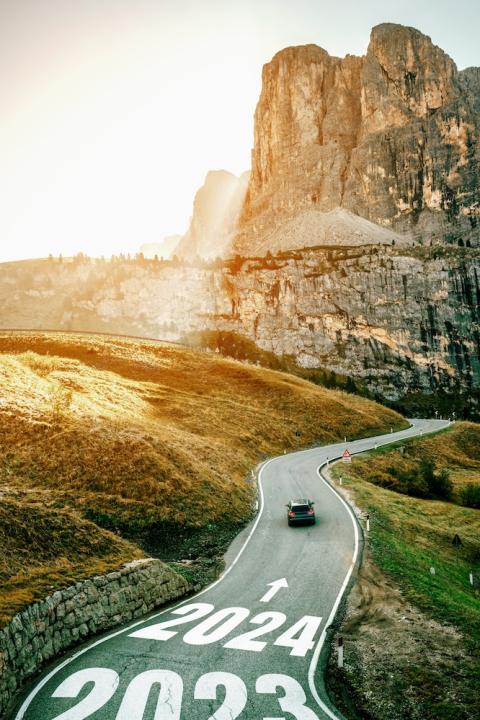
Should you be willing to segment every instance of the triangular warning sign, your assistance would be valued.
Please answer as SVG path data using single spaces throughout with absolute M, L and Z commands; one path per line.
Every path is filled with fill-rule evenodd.
M 342 461 L 345 463 L 350 463 L 352 458 L 351 454 L 348 449 L 345 449 L 345 450 L 342 455 Z

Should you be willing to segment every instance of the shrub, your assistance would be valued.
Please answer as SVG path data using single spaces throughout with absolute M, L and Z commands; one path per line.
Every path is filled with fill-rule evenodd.
M 480 484 L 471 484 L 462 488 L 460 492 L 460 501 L 463 506 L 473 508 L 480 509 Z
M 448 470 L 444 469 L 437 473 L 435 472 L 428 483 L 429 493 L 435 497 L 450 500 L 453 493 L 453 484 L 450 478 Z
M 421 475 L 429 488 L 434 483 L 435 473 L 435 463 L 430 459 L 425 457 L 421 460 L 419 468 Z
M 427 496 L 445 499 L 451 499 L 453 492 L 453 484 L 450 479 L 448 470 L 444 469 L 436 473 L 435 464 L 430 458 L 423 458 L 420 464 L 420 475 L 427 489 Z
M 410 472 L 408 480 L 407 494 L 411 496 L 422 498 L 426 498 L 430 495 L 429 487 L 422 476 L 418 473 Z

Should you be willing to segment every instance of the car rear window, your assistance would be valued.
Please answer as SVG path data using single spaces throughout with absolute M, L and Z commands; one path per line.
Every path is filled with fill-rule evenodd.
M 292 505 L 292 510 L 296 511 L 297 512 L 306 512 L 311 508 L 307 505 L 294 505 L 293 507 Z

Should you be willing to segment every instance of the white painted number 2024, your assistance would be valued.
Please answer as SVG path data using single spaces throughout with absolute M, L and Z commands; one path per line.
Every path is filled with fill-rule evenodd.
M 185 633 L 183 639 L 185 643 L 193 645 L 205 645 L 220 641 L 248 618 L 250 612 L 247 608 L 237 607 L 226 608 L 214 612 L 214 606 L 207 603 L 193 603 L 176 609 L 171 612 L 181 617 L 154 624 L 133 632 L 130 636 L 144 639 L 165 641 L 176 635 L 178 631 L 170 629 L 203 618 L 200 623 Z M 281 627 L 287 620 L 286 615 L 280 612 L 270 611 L 261 613 L 251 618 L 249 622 L 260 627 L 237 636 L 225 643 L 226 648 L 260 652 L 264 649 L 267 643 L 256 639 Z M 314 647 L 314 639 L 323 618 L 315 616 L 305 616 L 285 631 L 274 641 L 274 645 L 292 648 L 289 655 L 302 657 Z
M 144 720 L 144 715 L 151 691 L 155 688 L 158 693 L 153 720 L 180 720 L 183 696 L 183 680 L 176 672 L 160 669 L 143 672 L 133 679 L 128 686 L 116 716 L 116 720 Z M 119 685 L 119 676 L 115 671 L 104 668 L 91 668 L 78 671 L 61 683 L 51 696 L 55 698 L 77 698 L 86 684 L 93 683 L 90 693 L 73 707 L 57 716 L 52 720 L 85 720 L 102 707 L 112 698 Z M 247 705 L 247 689 L 244 682 L 236 675 L 226 672 L 212 672 L 201 676 L 196 683 L 194 691 L 194 699 L 216 701 L 219 687 L 224 689 L 222 703 L 207 720 L 236 720 Z M 257 694 L 269 694 L 276 695 L 281 709 L 298 720 L 319 720 L 317 715 L 306 706 L 306 697 L 303 689 L 297 681 L 287 675 L 279 674 L 267 674 L 257 678 L 256 689 Z M 262 720 L 286 720 L 278 717 Z M 283 690 L 283 695 L 276 694 Z

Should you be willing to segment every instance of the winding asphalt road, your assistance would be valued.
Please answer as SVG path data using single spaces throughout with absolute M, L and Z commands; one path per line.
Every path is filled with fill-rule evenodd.
M 329 701 L 324 688 L 322 662 L 327 628 L 332 621 L 358 561 L 360 533 L 351 509 L 318 472 L 319 467 L 342 454 L 346 444 L 336 444 L 277 457 L 265 463 L 259 471 L 259 512 L 254 523 L 234 542 L 227 555 L 227 569 L 218 581 L 194 597 L 90 643 L 65 658 L 35 683 L 14 716 L 14 720 L 230 720 L 319 720 L 341 718 Z M 352 454 L 394 441 L 444 428 L 447 421 L 413 420 L 411 428 L 401 432 L 347 443 Z M 317 525 L 306 527 L 287 527 L 285 503 L 294 497 L 308 497 L 316 501 Z

